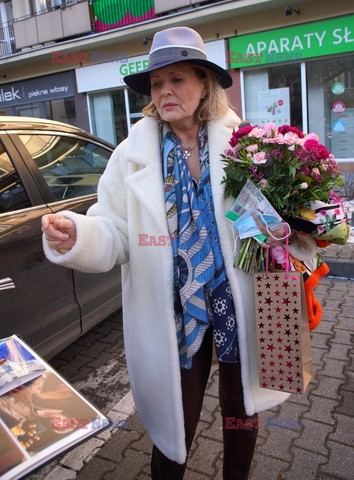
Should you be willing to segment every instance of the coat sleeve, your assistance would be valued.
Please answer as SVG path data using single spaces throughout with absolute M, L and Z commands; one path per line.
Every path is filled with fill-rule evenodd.
M 77 229 L 77 240 L 72 250 L 62 254 L 51 248 L 43 235 L 43 246 L 46 257 L 53 262 L 60 265 L 84 272 L 97 273 L 110 271 L 116 264 L 123 264 L 129 261 L 126 194 L 124 153 L 126 146 L 126 140 L 115 149 L 99 182 L 97 191 L 98 197 L 97 202 L 88 209 L 86 216 L 70 211 L 63 211 L 59 213 L 73 220 Z

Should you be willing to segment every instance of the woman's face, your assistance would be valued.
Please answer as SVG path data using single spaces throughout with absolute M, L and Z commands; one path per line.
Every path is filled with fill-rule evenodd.
M 150 76 L 152 101 L 156 107 L 161 118 L 172 126 L 186 126 L 194 124 L 194 114 L 200 102 L 202 96 L 206 95 L 205 79 L 201 78 L 193 67 L 187 64 L 177 63 L 151 72 Z

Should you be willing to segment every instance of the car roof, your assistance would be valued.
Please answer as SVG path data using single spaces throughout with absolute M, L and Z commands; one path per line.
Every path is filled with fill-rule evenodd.
M 87 137 L 93 140 L 98 141 L 114 149 L 114 145 L 101 138 L 97 137 L 78 127 L 68 124 L 51 120 L 32 117 L 10 116 L 4 116 L 0 115 L 0 130 L 16 130 L 20 129 L 25 130 L 32 130 L 36 129 L 52 131 L 54 130 L 61 132 L 75 134 Z

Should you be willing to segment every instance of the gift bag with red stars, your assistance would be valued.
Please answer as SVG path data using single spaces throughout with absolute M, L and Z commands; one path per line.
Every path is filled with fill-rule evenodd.
M 304 393 L 312 377 L 312 360 L 310 343 L 309 326 L 303 280 L 301 272 L 283 271 L 267 272 L 254 274 L 254 285 L 257 331 L 259 382 L 261 388 L 272 389 L 292 393 Z

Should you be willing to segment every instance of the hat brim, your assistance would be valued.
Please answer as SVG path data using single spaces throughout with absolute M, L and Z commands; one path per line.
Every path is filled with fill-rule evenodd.
M 138 93 L 149 96 L 151 95 L 149 73 L 163 67 L 177 63 L 190 63 L 194 65 L 199 65 L 205 67 L 216 75 L 220 84 L 223 89 L 230 87 L 233 83 L 231 75 L 225 70 L 214 63 L 203 59 L 193 59 L 187 60 L 184 59 L 180 60 L 173 60 L 154 65 L 140 72 L 128 75 L 124 77 L 124 82 L 133 90 Z

